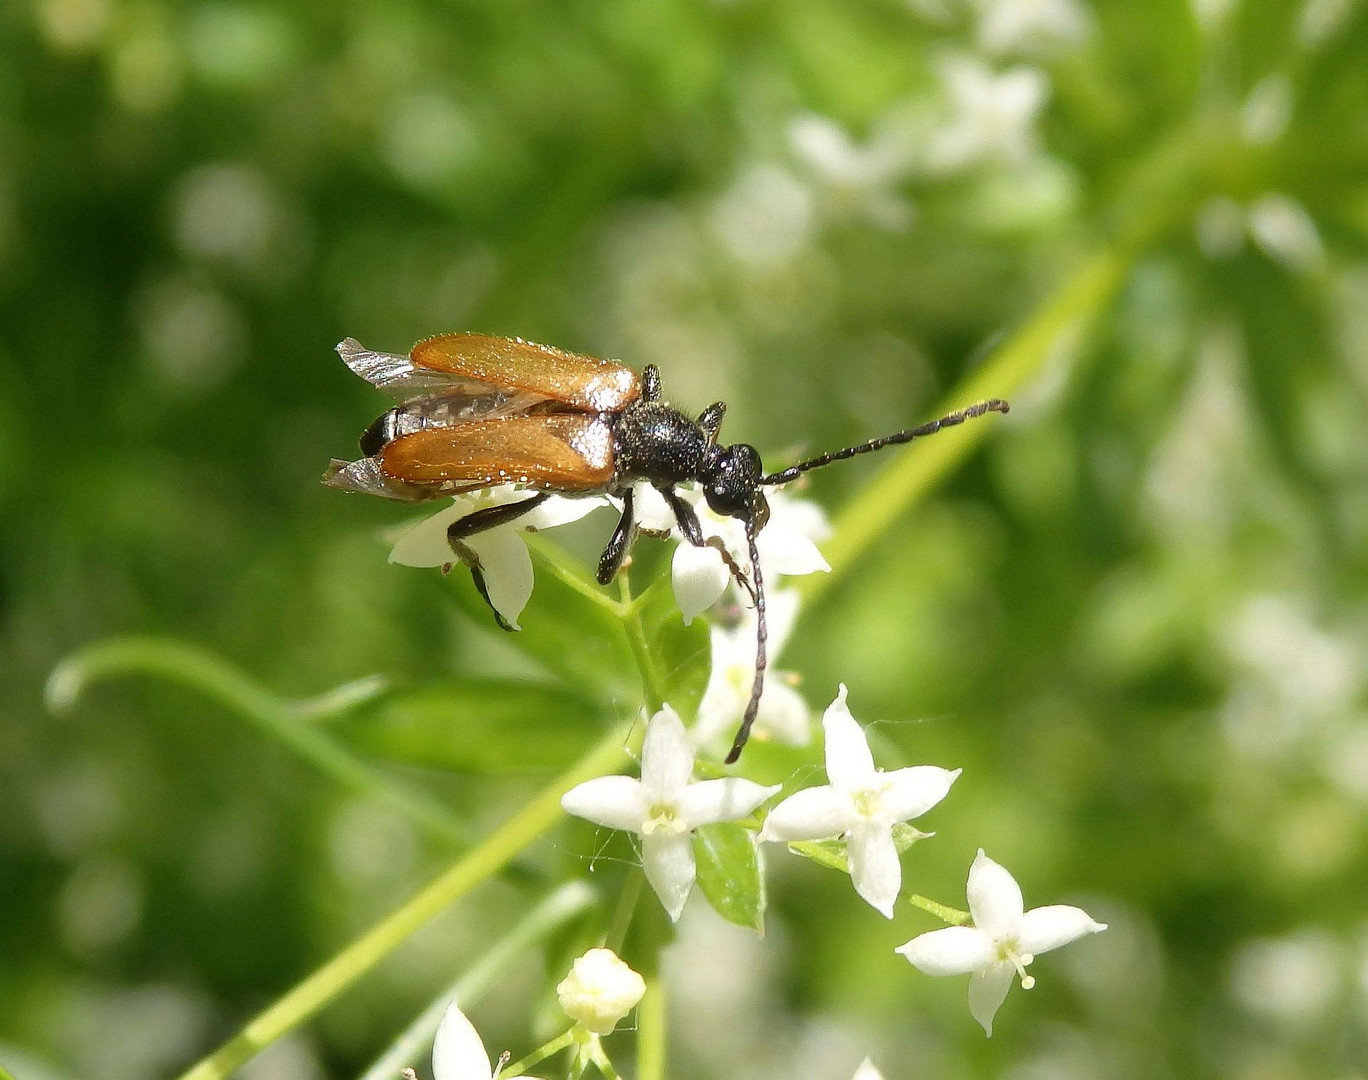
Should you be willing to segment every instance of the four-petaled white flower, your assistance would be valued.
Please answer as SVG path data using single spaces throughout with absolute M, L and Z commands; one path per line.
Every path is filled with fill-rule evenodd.
M 815 544 L 830 535 L 830 526 L 817 504 L 777 491 L 766 493 L 771 512 L 769 521 L 757 536 L 757 548 L 767 584 L 777 576 L 794 576 L 831 570 Z M 680 540 L 672 560 L 672 585 L 686 624 L 721 598 L 731 580 L 731 572 L 715 546 L 696 547 L 680 536 L 672 514 L 658 492 L 642 483 L 634 490 L 639 523 L 647 529 L 670 530 Z M 734 562 L 745 571 L 749 565 L 749 553 L 744 526 L 739 519 L 714 514 L 696 484 L 679 487 L 678 494 L 693 506 L 705 538 L 718 538 Z
M 788 135 L 791 148 L 821 182 L 827 209 L 842 217 L 857 212 L 885 230 L 901 230 L 913 220 L 913 206 L 898 188 L 916 162 L 917 142 L 897 116 L 877 119 L 867 140 L 858 144 L 838 122 L 823 115 L 805 114 L 789 123 Z
M 895 824 L 918 817 L 942 800 L 961 771 L 931 766 L 915 766 L 886 773 L 875 768 L 865 735 L 846 707 L 847 688 L 842 683 L 837 697 L 824 715 L 825 759 L 829 785 L 801 790 L 783 801 L 767 815 L 760 840 L 787 842 L 845 836 L 851 879 L 860 896 L 890 919 L 901 885 L 901 866 L 892 833 Z
M 556 990 L 561 1007 L 569 1016 L 595 1035 L 607 1035 L 639 1003 L 646 990 L 645 980 L 610 949 L 595 947 L 575 960 L 570 973 L 557 985 Z
M 696 746 L 705 747 L 724 737 L 730 741 L 748 703 L 751 692 L 756 654 L 756 619 L 753 610 L 745 610 L 734 627 L 715 623 L 710 627 L 711 663 L 709 680 L 689 734 Z M 767 594 L 768 649 L 770 668 L 751 736 L 754 740 L 771 740 L 798 747 L 811 741 L 810 708 L 796 689 L 786 681 L 787 672 L 773 668 L 797 618 L 799 599 L 796 590 L 778 590 Z
M 1019 164 L 1029 157 L 1036 144 L 1034 121 L 1046 102 L 1049 86 L 1047 76 L 1035 68 L 1018 67 L 998 75 L 978 60 L 957 55 L 941 63 L 941 73 L 953 115 L 949 123 L 935 133 L 928 148 L 928 164 L 935 172 L 955 172 L 990 160 Z
M 520 532 L 541 530 L 576 521 L 607 502 L 603 497 L 568 498 L 552 496 L 532 511 L 510 523 L 480 532 L 462 541 L 478 558 L 491 605 L 513 628 L 518 628 L 518 618 L 532 594 L 534 576 L 531 559 Z M 415 567 L 437 567 L 458 561 L 447 539 L 447 529 L 453 522 L 479 510 L 531 498 L 536 493 L 510 485 L 503 485 L 454 497 L 453 504 L 397 534 L 388 561 Z
M 453 1000 L 448 1006 L 439 1024 L 434 1043 L 432 1066 L 434 1080 L 492 1080 L 494 1071 L 482 1040 L 469 1020 Z M 530 1078 L 520 1077 L 501 1077 L 500 1080 L 530 1080 Z
M 955 975 L 971 973 L 968 996 L 971 1013 L 991 1037 L 994 1016 L 1005 999 L 1015 975 L 1025 990 L 1034 986 L 1034 979 L 1024 969 L 1040 954 L 1107 928 L 1078 907 L 1057 904 L 1025 911 L 1021 889 L 1010 873 L 980 850 L 968 874 L 967 897 L 974 926 L 953 926 L 919 935 L 896 950 L 922 972 L 932 975 Z
M 610 828 L 637 833 L 640 837 L 645 875 L 673 921 L 678 919 L 697 875 L 690 833 L 698 826 L 744 818 L 780 789 L 733 777 L 691 783 L 695 753 L 678 715 L 667 704 L 648 723 L 641 756 L 641 780 L 620 776 L 601 777 L 578 785 L 562 797 L 562 807 L 568 812 Z

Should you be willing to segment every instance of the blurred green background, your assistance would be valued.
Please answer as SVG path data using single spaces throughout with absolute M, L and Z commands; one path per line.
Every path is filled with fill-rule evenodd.
M 890 950 L 934 923 L 909 907 L 887 925 L 835 874 L 772 851 L 770 932 L 762 942 L 717 921 L 696 898 L 672 955 L 672 1077 L 845 1079 L 865 1053 L 896 1078 L 1368 1077 L 1368 586 L 1368 10 L 1353 0 L 622 0 L 551 2 L 12 0 L 0 10 L 0 1058 L 18 1077 L 161 1077 L 183 1069 L 447 863 L 454 849 L 375 801 L 348 794 L 203 693 L 154 678 L 102 682 L 62 716 L 43 708 L 44 678 L 71 649 L 115 634 L 152 633 L 199 645 L 291 699 L 381 672 L 394 689 L 330 729 L 409 788 L 434 792 L 482 834 L 640 702 L 624 653 L 587 679 L 532 663 L 496 634 L 465 579 L 386 565 L 378 531 L 408 519 L 404 508 L 322 489 L 318 475 L 385 405 L 330 352 L 344 335 L 397 352 L 429 333 L 474 328 L 661 367 L 670 398 L 693 410 L 725 397 L 729 438 L 755 442 L 773 463 L 921 422 L 1098 252 L 1124 261 L 1119 287 L 1074 310 L 974 457 L 832 582 L 780 660 L 819 711 L 843 681 L 886 766 L 930 762 L 966 770 L 904 863 L 906 887 L 955 905 L 978 846 L 1017 874 L 1029 904 L 1078 902 L 1112 929 L 1036 964 L 1037 989 L 1012 991 L 990 1042 L 967 1016 L 963 982 L 918 975 Z M 584 875 L 593 829 L 564 829 L 539 842 L 518 874 L 467 899 L 338 1003 L 243 1072 L 256 1078 L 350 1077 L 556 876 Z M 474 1013 L 491 1046 L 524 1049 L 550 1013 L 539 961 L 532 956 Z M 522 623 L 575 643 L 584 609 L 543 577 Z M 880 481 L 868 460 L 814 476 L 809 493 L 833 512 Z M 590 564 L 612 521 L 600 512 L 561 538 Z M 760 746 L 749 770 L 779 776 L 798 759 Z

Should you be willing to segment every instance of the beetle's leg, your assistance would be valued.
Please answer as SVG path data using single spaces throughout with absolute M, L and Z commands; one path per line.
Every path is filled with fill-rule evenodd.
M 667 502 L 675 518 L 680 531 L 689 543 L 697 547 L 707 546 L 698 517 L 692 506 L 676 492 L 672 486 L 665 484 L 655 484 L 656 489 Z
M 714 403 L 702 412 L 698 418 L 697 422 L 704 431 L 710 444 L 716 442 L 721 424 L 725 415 L 727 407 L 725 402 L 718 401 Z
M 643 371 L 642 378 L 642 395 L 644 400 L 648 402 L 657 402 L 660 398 L 662 389 L 659 369 L 654 365 L 647 365 Z
M 608 585 L 616 576 L 632 546 L 636 531 L 633 508 L 633 490 L 628 486 L 623 495 L 623 509 L 620 519 L 601 556 L 597 574 L 598 583 Z
M 511 523 L 537 507 L 549 497 L 549 492 L 542 492 L 522 501 L 484 508 L 452 522 L 447 531 L 448 542 L 459 561 L 470 569 L 477 590 L 493 613 L 498 626 L 507 632 L 514 629 L 498 611 L 490 600 L 482 566 L 476 552 L 463 541 L 467 538 L 499 526 Z
M 692 545 L 698 547 L 709 547 L 717 551 L 736 582 L 750 597 L 753 604 L 756 600 L 756 593 L 746 574 L 736 562 L 719 537 L 704 537 L 698 517 L 692 506 L 671 487 L 658 484 L 657 489 L 669 504 L 681 532 Z

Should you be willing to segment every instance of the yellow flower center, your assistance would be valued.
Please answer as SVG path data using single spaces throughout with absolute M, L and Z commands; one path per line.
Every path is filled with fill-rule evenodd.
M 641 829 L 641 835 L 649 835 L 659 832 L 680 834 L 687 831 L 687 825 L 678 815 L 674 805 L 666 803 L 652 805 Z
M 1030 990 L 1035 984 L 1035 978 L 1028 974 L 1025 969 L 1034 959 L 1033 954 L 1020 951 L 1019 945 L 1013 940 L 998 942 L 997 952 L 999 960 L 1011 963 L 1017 972 L 1023 989 Z

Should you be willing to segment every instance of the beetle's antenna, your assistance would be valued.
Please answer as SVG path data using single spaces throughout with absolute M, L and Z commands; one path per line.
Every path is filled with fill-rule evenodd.
M 980 416 L 988 412 L 1008 413 L 1009 405 L 1005 400 L 995 398 L 975 404 L 920 426 L 812 458 L 775 473 L 761 477 L 758 483 L 764 486 L 784 484 L 793 480 L 805 472 L 862 454 L 879 450 L 887 446 L 909 442 L 917 438 L 933 434 L 944 428 L 958 425 L 968 419 Z
M 767 662 L 767 632 L 765 596 L 753 521 L 747 521 L 746 529 L 752 570 L 751 577 L 755 599 L 757 622 L 757 645 L 754 678 L 751 695 L 733 744 L 725 760 L 725 764 L 732 764 L 738 759 L 748 739 L 757 714 L 762 694 L 764 675 Z

